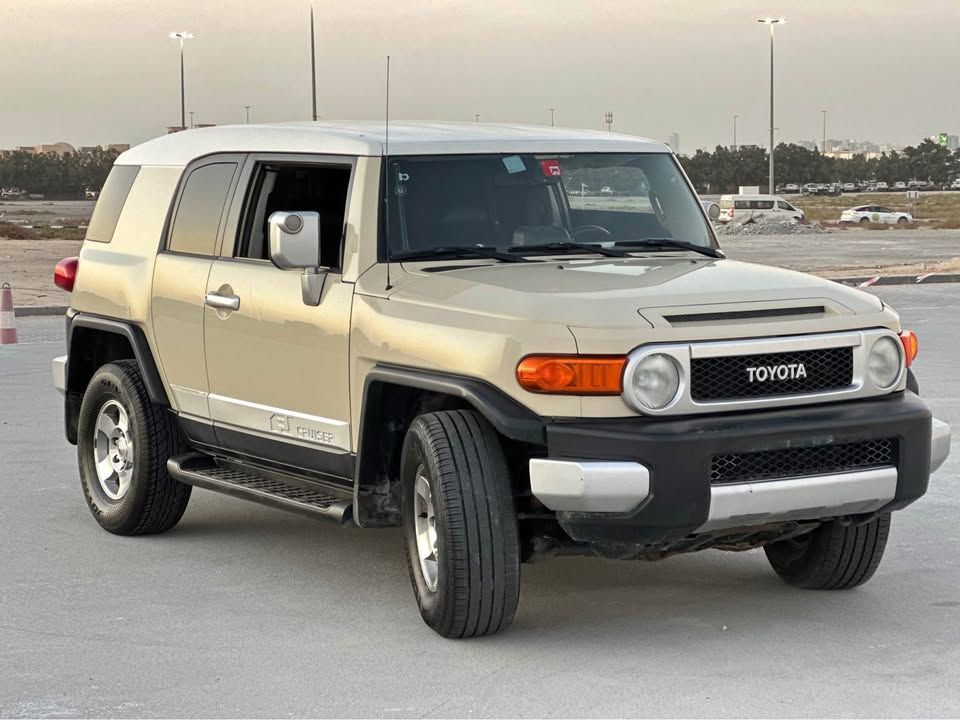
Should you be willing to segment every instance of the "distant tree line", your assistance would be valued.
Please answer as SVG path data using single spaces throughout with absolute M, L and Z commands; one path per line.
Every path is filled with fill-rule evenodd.
M 85 189 L 100 190 L 119 151 L 99 148 L 90 152 L 79 152 L 60 155 L 53 153 L 36 154 L 22 151 L 0 151 L 0 188 L 18 189 L 30 193 L 43 194 L 48 197 L 69 198 L 83 197 Z
M 871 159 L 858 155 L 848 159 L 833 158 L 795 144 L 782 143 L 777 146 L 775 158 L 775 176 L 778 183 L 818 183 L 883 181 L 892 186 L 897 181 L 921 180 L 943 185 L 960 175 L 960 155 L 927 139 L 917 146 L 906 147 L 902 152 L 893 151 Z M 697 189 L 702 192 L 735 192 L 740 185 L 766 186 L 768 182 L 768 154 L 765 149 L 755 146 L 741 146 L 735 151 L 723 146 L 717 146 L 713 152 L 698 150 L 694 156 L 680 156 L 681 162 Z

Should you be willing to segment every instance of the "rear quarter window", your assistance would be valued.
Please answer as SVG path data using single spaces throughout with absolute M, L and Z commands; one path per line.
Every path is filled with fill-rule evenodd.
M 85 240 L 104 243 L 111 242 L 121 213 L 129 193 L 140 170 L 140 166 L 118 165 L 112 168 L 101 191 L 86 232 Z

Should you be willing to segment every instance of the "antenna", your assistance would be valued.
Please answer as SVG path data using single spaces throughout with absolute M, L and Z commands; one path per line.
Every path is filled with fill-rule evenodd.
M 384 162 L 384 201 L 385 223 L 386 261 L 386 281 L 385 292 L 392 288 L 390 277 L 390 226 L 389 203 L 389 125 L 390 71 L 390 56 L 386 55 L 385 125 Z

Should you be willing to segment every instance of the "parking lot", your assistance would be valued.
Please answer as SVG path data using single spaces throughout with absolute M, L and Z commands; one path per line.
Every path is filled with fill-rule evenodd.
M 871 583 L 852 592 L 803 592 L 778 581 L 760 551 L 732 554 L 712 551 L 650 564 L 571 558 L 524 566 L 520 608 L 512 629 L 500 636 L 465 642 L 444 641 L 423 625 L 415 609 L 398 531 L 345 530 L 197 489 L 181 524 L 166 535 L 127 539 L 106 534 L 90 517 L 79 488 L 74 449 L 63 440 L 61 400 L 50 384 L 50 359 L 63 351 L 61 318 L 20 319 L 20 345 L 0 347 L 0 456 L 5 487 L 0 542 L 0 716 L 650 716 L 956 716 L 960 711 L 960 451 L 933 476 L 927 497 L 895 517 L 885 560 Z M 877 289 L 920 337 L 921 349 L 915 370 L 936 415 L 960 428 L 960 380 L 956 358 L 960 284 Z

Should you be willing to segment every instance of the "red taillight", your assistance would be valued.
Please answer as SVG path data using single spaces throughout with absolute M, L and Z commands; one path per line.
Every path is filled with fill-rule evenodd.
M 68 257 L 59 261 L 55 267 L 54 276 L 54 282 L 56 286 L 69 292 L 72 292 L 78 270 L 79 257 Z

